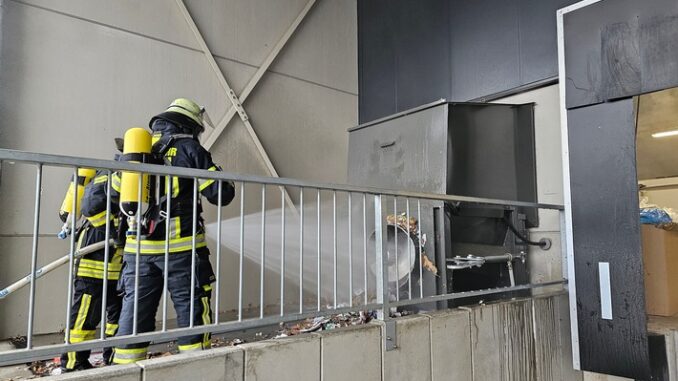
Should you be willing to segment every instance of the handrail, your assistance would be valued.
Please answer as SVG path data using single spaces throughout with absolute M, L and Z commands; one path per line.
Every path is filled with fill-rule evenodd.
M 205 179 L 223 180 L 283 186 L 301 187 L 335 191 L 374 194 L 379 194 L 387 196 L 429 199 L 429 200 L 491 205 L 505 207 L 523 207 L 556 210 L 564 210 L 564 206 L 559 204 L 535 203 L 531 202 L 453 195 L 448 195 L 420 192 L 376 188 L 370 187 L 299 180 L 288 178 L 282 178 L 212 171 L 197 169 L 165 166 L 161 165 L 136 163 L 59 155 L 4 149 L 0 149 L 0 161 L 17 161 L 54 166 L 98 168 L 119 171 L 127 171 L 142 172 L 157 175 L 168 175 L 182 177 L 194 177 Z
M 440 285 L 437 264 L 445 272 L 445 253 L 426 243 L 425 233 L 436 234 L 435 210 L 441 207 L 435 202 L 448 202 L 490 205 L 500 208 L 522 207 L 557 210 L 563 216 L 563 205 L 417 192 L 260 176 L 196 169 L 0 149 L 0 162 L 22 164 L 36 169 L 33 241 L 31 259 L 31 272 L 26 279 L 31 288 L 28 313 L 27 348 L 0 352 L 0 365 L 30 361 L 66 352 L 110 346 L 174 339 L 191 334 L 218 333 L 346 312 L 376 311 L 378 319 L 387 323 L 387 333 L 392 326 L 391 313 L 393 308 L 411 306 L 434 305 L 450 300 L 509 293 L 566 284 L 566 279 L 539 283 L 516 284 L 513 278 L 513 256 L 509 255 L 506 263 L 510 276 L 510 286 L 455 292 Z M 188 178 L 193 180 L 193 222 L 191 250 L 196 253 L 198 185 L 202 179 L 216 180 L 220 193 L 225 181 L 232 181 L 240 189 L 239 250 L 232 238 L 230 250 L 238 256 L 238 291 L 237 320 L 194 325 L 193 321 L 185 328 L 167 329 L 167 292 L 163 293 L 162 331 L 140 332 L 133 328 L 131 333 L 123 336 L 108 337 L 104 329 L 105 319 L 108 253 L 104 258 L 101 310 L 100 339 L 72 343 L 70 339 L 71 300 L 76 255 L 75 236 L 71 235 L 71 247 L 67 260 L 60 260 L 62 264 L 68 263 L 65 344 L 37 346 L 32 342 L 35 307 L 34 293 L 37 281 L 44 268 L 37 269 L 43 167 L 65 167 L 73 170 L 72 186 L 77 187 L 77 168 L 92 168 L 108 171 L 106 210 L 106 241 L 110 240 L 112 172 L 124 171 L 161 176 Z M 250 256 L 243 237 L 250 235 L 245 232 L 245 183 L 260 185 L 260 224 L 255 225 L 261 240 L 255 249 L 260 268 L 258 272 L 259 304 L 258 318 L 243 318 L 243 292 L 247 287 L 243 264 Z M 280 314 L 265 314 L 266 293 L 265 286 L 267 257 L 275 253 L 280 253 Z M 323 262 L 321 203 L 323 191 L 331 191 L 331 212 L 327 216 L 333 249 Z M 284 273 L 285 265 L 298 268 L 298 298 L 289 303 L 296 312 L 285 311 L 285 283 L 292 275 Z M 294 187 L 300 190 L 298 219 L 285 220 L 284 187 Z M 216 300 L 220 296 L 222 218 L 219 213 L 215 227 L 218 235 L 216 251 Z M 362 266 L 363 276 L 356 284 L 362 283 L 362 301 L 354 302 L 353 254 Z M 281 193 L 279 216 L 267 207 L 266 195 L 268 186 L 278 187 Z M 417 247 L 407 243 L 399 254 L 397 233 L 390 244 L 389 232 L 395 232 L 397 226 L 416 238 Z M 271 237 L 265 228 L 267 210 L 276 222 L 281 221 L 281 236 Z M 309 218 L 314 228 L 309 233 L 317 248 L 314 252 L 304 252 L 304 230 Z M 322 290 L 322 274 L 332 272 L 333 294 L 325 299 Z M 317 263 L 316 275 L 310 279 L 303 277 L 311 266 L 304 266 L 304 258 L 311 255 Z M 345 225 L 348 230 L 348 246 L 338 250 L 339 225 Z M 304 293 L 315 281 L 314 308 L 309 308 Z M 348 274 L 338 272 L 338 254 L 341 250 L 341 260 L 348 259 Z M 165 226 L 168 233 L 172 198 L 167 196 Z M 291 245 L 286 240 L 286 226 L 300 238 Z M 384 343 L 386 351 L 395 348 L 393 335 L 388 335 Z M 135 295 L 138 295 L 139 268 L 134 268 Z M 354 222 L 351 216 L 360 218 L 362 213 L 362 228 L 352 229 Z M 403 276 L 398 258 L 406 258 L 408 269 Z M 337 207 L 337 192 L 346 195 L 344 206 Z M 348 278 L 348 308 L 340 303 L 346 296 L 345 274 Z M 169 258 L 169 238 L 165 238 L 165 264 Z M 310 207 L 316 216 L 304 217 L 304 207 Z M 347 211 L 341 223 L 337 222 L 337 210 Z M 139 264 L 141 245 L 137 245 L 135 257 Z M 313 202 L 304 203 L 304 189 Z M 71 231 L 76 231 L 76 219 L 71 219 Z M 196 298 L 192 292 L 190 302 L 192 312 Z M 191 285 L 197 279 L 195 271 L 191 271 Z M 430 285 L 436 284 L 433 289 L 425 288 L 423 278 Z M 391 271 L 395 271 L 396 280 L 389 280 Z M 163 279 L 168 279 L 168 269 L 166 264 Z M 140 199 L 142 181 L 139 180 L 138 190 Z M 370 273 L 368 277 L 368 245 L 369 249 Z M 132 320 L 136 326 L 138 320 L 136 312 Z M 78 209 L 75 197 L 72 210 Z M 354 242 L 362 247 L 355 252 Z M 139 300 L 134 297 L 135 312 Z M 223 206 L 219 198 L 217 211 Z M 361 195 L 362 200 L 351 200 Z M 329 264 L 324 270 L 321 263 Z M 340 277 L 344 285 L 338 286 Z M 140 241 L 139 229 L 136 241 Z M 110 247 L 105 244 L 106 254 Z

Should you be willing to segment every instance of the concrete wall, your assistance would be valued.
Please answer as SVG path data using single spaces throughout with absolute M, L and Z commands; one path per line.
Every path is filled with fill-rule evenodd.
M 47 379 L 60 380 L 106 379 L 115 380 L 183 379 L 187 377 L 206 380 L 263 381 L 311 380 L 469 381 L 582 381 L 582 374 L 572 370 L 566 294 L 557 295 L 445 311 L 396 319 L 396 349 L 388 351 L 383 350 L 384 325 L 377 323 L 337 330 L 241 345 L 234 348 L 222 348 L 195 354 L 178 355 L 142 361 L 136 366 L 106 368 L 81 372 Z
M 646 196 L 649 203 L 657 205 L 661 207 L 671 208 L 678 211 L 678 178 L 674 177 L 669 178 L 640 180 L 639 183 L 650 188 L 640 192 L 641 196 Z
M 129 126 L 145 126 L 151 116 L 161 111 L 176 97 L 190 97 L 205 105 L 216 124 L 230 105 L 175 3 L 161 0 L 138 1 L 72 0 L 56 2 L 44 0 L 3 0 L 0 63 L 0 111 L 3 121 L 0 131 L 0 147 L 95 158 L 111 158 L 114 152 L 113 137 L 121 136 Z M 344 183 L 346 174 L 347 129 L 357 123 L 357 93 L 356 0 L 320 0 L 245 103 L 251 121 L 281 176 Z M 187 0 L 187 6 L 230 85 L 239 93 L 279 38 L 305 5 L 306 0 Z M 0 208 L 4 211 L 0 229 L 0 285 L 4 285 L 29 272 L 35 171 L 32 167 L 3 164 L 0 186 Z M 61 225 L 56 215 L 71 172 L 49 167 L 44 173 L 39 264 L 44 264 L 66 253 L 68 245 L 54 238 Z M 254 145 L 236 116 L 213 148 L 214 159 L 228 171 L 266 175 Z M 63 268 L 43 278 L 38 284 L 36 333 L 57 332 L 64 327 L 67 276 Z M 27 289 L 3 301 L 0 310 L 0 338 L 25 333 Z M 233 290 L 238 280 L 223 270 L 224 289 Z M 223 309 L 232 308 L 236 293 L 222 293 Z M 237 262 L 232 253 L 224 253 L 223 269 L 232 269 Z M 258 297 L 258 289 L 250 288 L 245 293 L 246 305 Z M 238 214 L 237 206 L 224 209 L 225 218 Z M 214 207 L 206 211 L 208 221 L 214 219 Z M 247 208 L 258 208 L 253 200 L 247 200 Z

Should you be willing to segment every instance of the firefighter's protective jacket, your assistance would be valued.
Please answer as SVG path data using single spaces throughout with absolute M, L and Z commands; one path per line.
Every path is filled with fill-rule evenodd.
M 192 250 L 193 232 L 193 218 L 194 180 L 190 178 L 166 177 L 161 177 L 160 186 L 161 201 L 158 206 L 159 212 L 165 213 L 166 207 L 166 197 L 170 196 L 170 211 L 168 220 L 164 219 L 154 226 L 150 226 L 149 233 L 142 237 L 140 254 L 161 255 L 165 254 L 166 226 L 169 225 L 169 253 L 175 253 L 188 251 Z M 154 143 L 154 151 L 163 155 L 166 164 L 170 166 L 201 169 L 212 171 L 221 171 L 213 162 L 210 154 L 194 137 L 185 134 L 170 122 L 159 121 L 154 124 Z M 219 187 L 218 182 L 212 179 L 203 179 L 198 182 L 196 234 L 195 239 L 196 250 L 206 246 L 204 224 L 201 217 L 202 209 L 200 203 L 200 195 L 206 198 L 211 204 L 218 205 L 219 199 Z M 235 191 L 232 182 L 224 181 L 221 188 L 221 206 L 228 205 L 234 197 Z M 130 254 L 135 254 L 137 250 L 137 241 L 134 235 L 127 237 L 124 252 Z M 162 147 L 160 152 L 156 151 L 158 146 Z
M 106 227 L 108 176 L 104 171 L 98 171 L 94 178 L 85 188 L 81 207 L 82 213 L 87 221 L 82 227 L 78 240 L 78 248 L 84 247 L 102 241 L 106 239 Z M 98 279 L 104 279 L 104 270 L 105 250 L 101 249 L 79 259 L 77 269 L 77 276 Z M 112 178 L 111 206 L 109 213 L 109 238 L 117 239 L 121 220 L 119 216 L 118 201 L 119 184 L 120 180 L 118 173 L 113 173 Z M 118 281 L 120 273 L 122 260 L 122 245 L 112 245 L 109 250 L 108 279 Z

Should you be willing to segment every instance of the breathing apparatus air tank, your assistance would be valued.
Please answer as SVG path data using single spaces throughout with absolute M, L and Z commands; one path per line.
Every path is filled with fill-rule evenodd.
M 136 172 L 123 171 L 121 176 L 120 195 L 120 209 L 124 215 L 128 217 L 129 230 L 128 234 L 136 231 L 141 221 L 143 213 L 148 209 L 149 197 L 149 175 Z M 124 136 L 124 143 L 123 154 L 120 160 L 129 162 L 140 163 L 146 162 L 151 152 L 151 135 L 146 129 L 139 127 L 135 127 L 127 130 Z M 139 189 L 141 181 L 141 199 L 139 199 Z
M 77 190 L 72 180 L 70 183 L 59 211 L 59 215 L 64 224 L 57 236 L 61 239 L 65 239 L 71 232 L 71 223 L 73 219 L 78 220 L 81 215 L 81 203 L 84 193 L 84 188 L 94 177 L 96 173 L 96 169 L 86 168 L 78 168 L 77 173 Z M 74 198 L 76 198 L 76 210 L 74 214 L 73 207 Z

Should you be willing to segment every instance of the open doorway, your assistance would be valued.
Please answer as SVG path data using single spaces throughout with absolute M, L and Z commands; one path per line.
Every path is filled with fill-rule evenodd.
M 678 260 L 678 87 L 637 96 L 634 100 L 637 112 L 636 137 L 637 171 L 639 186 L 639 199 L 641 211 L 641 232 L 643 252 L 646 308 L 648 315 L 648 333 L 653 334 L 661 334 L 667 330 L 678 329 Z

